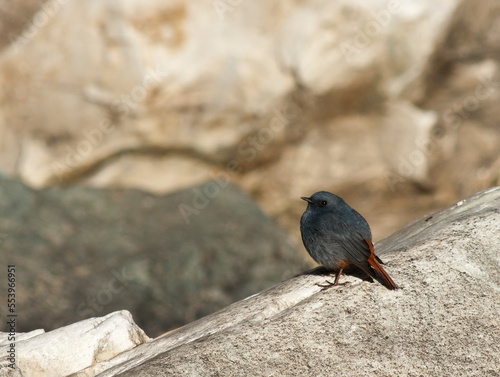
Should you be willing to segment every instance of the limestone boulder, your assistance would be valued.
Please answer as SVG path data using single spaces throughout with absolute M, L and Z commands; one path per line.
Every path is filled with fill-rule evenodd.
M 54 0 L 43 6 L 22 34 L 4 50 L 0 59 L 0 86 L 11 90 L 1 92 L 4 140 L 3 153 L 0 163 L 4 170 L 19 175 L 30 184 L 37 187 L 77 180 L 97 185 L 140 186 L 151 190 L 169 191 L 208 179 L 209 172 L 226 168 L 233 159 L 236 172 L 279 158 L 277 151 L 297 137 L 291 126 L 307 129 L 303 114 L 327 121 L 353 111 L 367 112 L 397 97 L 424 69 L 458 1 L 426 2 L 416 7 L 398 2 L 340 3 L 304 3 L 300 4 L 240 2 L 236 4 L 175 1 L 170 2 L 152 1 L 146 7 L 136 0 L 117 4 L 96 1 L 70 2 Z M 384 163 L 368 154 L 360 154 L 376 172 L 383 169 Z M 332 138 L 326 130 L 323 135 L 332 145 L 339 145 L 346 136 L 339 126 L 339 138 Z M 272 128 L 273 116 L 294 105 L 300 105 L 293 113 L 280 115 Z M 374 118 L 362 123 L 364 132 L 377 128 Z M 420 38 L 416 43 L 407 44 L 400 31 Z M 395 53 L 399 64 L 387 64 L 394 61 Z M 156 180 L 145 179 L 155 173 Z M 42 58 L 50 52 L 51 59 Z

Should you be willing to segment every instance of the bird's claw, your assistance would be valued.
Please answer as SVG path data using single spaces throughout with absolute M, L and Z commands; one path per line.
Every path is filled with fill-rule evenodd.
M 347 282 L 343 283 L 333 283 L 327 280 L 325 280 L 326 284 L 324 284 L 316 283 L 317 286 L 322 288 L 321 291 L 322 291 L 326 290 L 335 286 L 340 286 L 347 285 Z

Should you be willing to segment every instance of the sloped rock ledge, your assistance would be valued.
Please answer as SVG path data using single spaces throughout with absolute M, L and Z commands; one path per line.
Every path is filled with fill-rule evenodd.
M 303 275 L 296 277 L 156 340 L 140 346 L 117 357 L 119 364 L 98 376 L 154 376 L 177 375 L 204 376 L 216 374 L 227 376 L 250 375 L 309 375 L 313 376 L 350 375 L 383 375 L 390 376 L 413 375 L 456 375 L 458 369 L 465 375 L 487 375 L 495 372 L 500 353 L 500 323 L 497 315 L 500 308 L 499 260 L 500 228 L 500 187 L 483 191 L 444 209 L 417 220 L 377 245 L 378 252 L 387 264 L 387 269 L 402 289 L 392 292 L 377 283 L 371 284 L 349 276 L 350 285 L 321 292 L 315 284 L 324 280 L 323 276 Z

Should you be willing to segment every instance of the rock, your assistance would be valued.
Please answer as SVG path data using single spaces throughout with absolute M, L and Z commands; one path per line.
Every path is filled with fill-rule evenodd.
M 361 197 L 377 205 L 360 203 L 366 217 L 378 214 L 373 233 L 386 235 L 414 217 L 496 183 L 499 177 L 497 88 L 478 102 L 473 93 L 480 81 L 464 86 L 474 66 L 489 66 L 488 77 L 498 75 L 498 56 L 494 53 L 498 38 L 496 1 L 486 0 L 479 4 L 470 0 L 410 1 L 318 2 L 262 2 L 217 0 L 212 2 L 152 1 L 105 2 L 97 0 L 78 2 L 57 0 L 44 3 L 37 14 L 31 18 L 32 7 L 19 12 L 22 26 L 14 27 L 10 37 L 17 37 L 0 52 L 0 170 L 35 187 L 77 183 L 101 187 L 135 187 L 158 193 L 171 192 L 207 181 L 212 174 L 227 173 L 283 224 L 292 224 L 300 209 L 297 197 L 322 188 L 345 195 L 348 202 Z M 376 206 L 383 206 L 392 217 L 383 217 Z M 468 126 L 454 129 L 457 120 Z M 260 184 L 269 181 L 270 191 Z
M 4 129 L 14 141 L 5 145 L 5 154 L 0 163 L 4 170 L 18 174 L 28 183 L 37 187 L 77 180 L 99 186 L 124 185 L 162 192 L 174 190 L 207 180 L 209 173 L 225 170 L 231 161 L 240 170 L 253 169 L 264 163 L 270 164 L 274 171 L 279 170 L 280 149 L 297 139 L 296 127 L 304 128 L 306 123 L 324 123 L 355 112 L 369 112 L 398 96 L 412 81 L 421 76 L 426 63 L 459 1 L 441 1 L 438 7 L 431 1 L 408 8 L 392 2 L 343 3 L 277 5 L 243 2 L 224 11 L 211 4 L 197 4 L 180 1 L 167 5 L 161 2 L 149 3 L 148 8 L 136 0 L 123 5 L 91 1 L 83 3 L 63 2 L 49 14 L 47 5 L 39 11 L 52 21 L 34 29 L 32 35 L 22 35 L 0 58 L 0 81 L 14 88 L 3 96 Z M 374 128 L 378 118 L 366 114 L 362 129 L 372 135 L 369 139 L 377 149 L 387 150 L 388 145 L 377 146 Z M 391 168 L 368 154 L 361 154 L 370 169 L 376 172 Z M 327 132 L 318 131 L 339 149 L 350 132 L 340 131 L 334 139 Z M 83 38 L 78 34 L 82 21 L 97 28 Z M 53 58 L 50 62 L 34 58 L 42 52 L 51 51 Z M 420 42 L 408 44 L 401 34 L 401 30 L 414 39 L 417 35 Z M 344 172 L 331 168 L 328 177 L 333 180 Z M 309 99 L 290 100 L 305 91 Z M 339 181 L 347 184 L 354 178 L 352 173 Z M 74 89 L 68 92 L 62 82 L 72 82 Z M 394 52 L 399 56 L 398 64 L 391 64 Z M 109 51 L 106 59 L 101 58 L 102 49 Z M 264 26 L 270 38 L 258 31 Z M 106 19 L 106 28 L 99 28 L 102 19 Z M 55 88 L 48 92 L 45 81 Z M 66 33 L 55 33 L 63 27 Z M 77 37 L 81 44 L 71 43 Z M 49 110 L 57 105 L 57 113 Z
M 34 20 L 33 17 L 40 9 L 47 0 L 37 1 L 39 0 L 25 0 L 25 1 L 13 3 L 8 3 L 8 5 L 4 2 L 0 4 L 0 18 L 2 22 L 0 22 L 0 50 L 12 43 L 16 41 L 16 40 L 26 27 L 35 22 L 39 23 L 39 20 Z M 29 34 L 27 30 L 25 34 Z M 57 2 L 54 2 L 57 6 Z
M 500 157 L 498 153 L 500 142 L 500 136 L 498 124 L 499 113 L 498 102 L 500 98 L 500 66 L 496 46 L 500 40 L 500 3 L 493 0 L 483 1 L 479 7 L 477 2 L 467 0 L 462 2 L 453 15 L 443 39 L 437 47 L 428 64 L 427 74 L 421 77 L 423 90 L 411 100 L 422 108 L 437 113 L 439 121 L 431 139 L 430 148 L 434 156 L 432 164 L 436 172 L 433 179 L 436 185 L 441 191 L 458 198 L 466 196 L 471 193 L 500 183 Z
M 17 173 L 27 182 L 37 187 L 77 180 L 100 173 L 96 180 L 102 185 L 110 185 L 119 169 L 122 175 L 128 163 L 117 157 L 139 157 L 133 160 L 136 173 L 140 174 L 144 165 L 156 165 L 155 180 L 137 181 L 138 175 L 131 175 L 128 184 L 164 192 L 187 186 L 169 177 L 182 175 L 190 178 L 188 186 L 206 180 L 207 173 L 231 160 L 241 140 L 254 131 L 253 124 L 265 125 L 274 102 L 293 87 L 293 77 L 281 71 L 279 64 L 270 54 L 274 43 L 258 31 L 259 25 L 241 25 L 239 20 L 229 19 L 222 23 L 212 3 L 166 2 L 159 1 L 151 2 L 147 6 L 136 0 L 126 3 L 108 3 L 92 0 L 84 3 L 63 2 L 58 10 L 50 14 L 50 21 L 38 28 L 30 35 L 21 35 L 0 58 L 0 88 L 8 81 L 14 84 L 11 92 L 1 92 L 0 97 L 15 107 L 1 107 L 9 127 L 4 124 L 0 128 L 17 129 L 15 138 L 20 158 Z M 248 8 L 267 18 L 258 23 L 268 23 L 274 18 L 269 5 L 255 5 L 248 3 Z M 42 44 L 44 54 L 51 50 L 53 61 L 37 59 Z M 26 118 L 21 127 L 17 101 L 23 102 Z M 11 161 L 0 159 L 0 167 L 12 172 Z M 80 27 L 85 24 L 86 33 L 82 38 Z M 58 117 L 53 117 L 53 107 L 58 109 Z M 63 89 L 70 81 L 72 90 Z M 247 123 L 243 128 L 233 126 Z
M 430 151 L 428 145 L 433 130 L 437 122 L 437 116 L 435 112 L 425 112 L 408 102 L 392 102 L 383 121 L 384 129 L 381 133 L 382 145 L 392 146 L 382 151 L 382 155 L 392 171 L 397 172 L 400 179 L 410 180 L 424 188 L 430 188 L 432 185 L 430 181 L 430 166 L 429 157 Z M 388 184 L 393 183 L 388 180 Z
M 78 371 L 88 366 L 110 359 L 119 354 L 149 340 L 145 334 L 133 321 L 129 312 L 125 311 L 111 313 L 101 318 L 93 318 L 78 322 L 46 333 L 32 332 L 23 337 L 24 334 L 16 334 L 16 365 L 20 376 L 46 377 L 65 376 Z M 6 352 L 7 346 L 2 342 L 0 346 L 3 356 Z M 3 364 L 4 355 L 0 361 Z
M 35 330 L 28 333 L 22 333 L 16 332 L 14 336 L 10 331 L 12 330 L 6 329 L 10 332 L 0 332 L 0 348 L 2 352 L 2 356 L 0 358 L 0 376 L 5 377 L 23 377 L 23 374 L 18 364 L 19 360 L 19 350 L 17 347 L 18 344 L 36 336 L 46 332 L 42 329 Z M 15 347 L 11 347 L 13 343 Z M 24 357 L 23 353 L 22 357 Z
M 293 275 L 305 268 L 305 263 L 294 242 L 275 222 L 264 214 L 251 198 L 237 187 L 220 178 L 188 190 L 160 196 L 135 190 L 68 187 L 34 190 L 15 180 L 0 178 L 0 238 L 2 249 L 19 271 L 17 306 L 23 318 L 19 323 L 18 331 L 28 331 L 39 328 L 51 330 L 86 318 L 100 316 L 115 310 L 129 310 L 139 325 L 151 336 L 182 325 L 215 311 Z
M 224 309 L 78 373 L 73 376 L 144 376 L 189 375 L 193 376 L 224 375 L 350 376 L 369 375 L 399 376 L 404 375 L 455 376 L 458 369 L 462 375 L 496 375 L 499 356 L 500 323 L 497 315 L 500 305 L 498 246 L 500 239 L 500 186 L 477 193 L 442 210 L 420 218 L 376 245 L 377 253 L 386 261 L 386 269 L 402 288 L 391 292 L 376 282 L 371 284 L 351 276 L 346 277 L 348 285 L 321 291 L 315 284 L 325 281 L 321 268 L 302 274 L 229 306 Z

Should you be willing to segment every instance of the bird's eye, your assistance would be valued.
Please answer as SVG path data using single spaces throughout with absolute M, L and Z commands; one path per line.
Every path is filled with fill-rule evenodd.
M 320 202 L 321 206 L 326 206 L 327 205 L 327 201 L 324 200 Z

